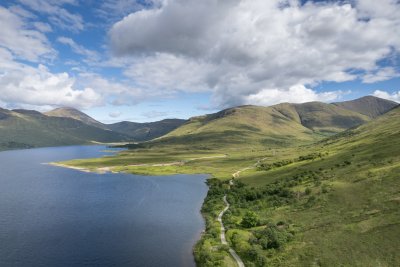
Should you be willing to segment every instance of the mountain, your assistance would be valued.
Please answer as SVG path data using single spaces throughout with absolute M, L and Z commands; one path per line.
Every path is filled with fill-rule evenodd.
M 138 123 L 126 121 L 116 123 L 112 124 L 104 124 L 96 120 L 84 113 L 76 109 L 68 107 L 64 107 L 62 108 L 58 108 L 48 112 L 43 113 L 48 116 L 70 118 L 77 120 L 89 125 L 103 129 L 108 130 L 114 131 L 121 134 L 128 136 L 134 141 L 145 141 L 153 139 L 164 135 L 175 129 L 183 124 L 187 120 L 173 119 L 167 119 L 159 121 L 147 123 Z
M 234 145 L 259 144 L 278 145 L 313 141 L 360 125 L 371 120 L 370 116 L 364 114 L 370 105 L 382 114 L 394 107 L 392 102 L 373 97 L 368 97 L 368 101 L 361 99 L 352 101 L 360 112 L 351 109 L 346 101 L 342 108 L 338 103 L 330 104 L 319 102 L 312 102 L 300 104 L 284 103 L 268 107 L 264 107 L 247 105 L 226 109 L 219 112 L 202 116 L 194 117 L 180 127 L 161 138 L 156 140 L 156 143 L 169 143 L 180 144 L 189 142 L 210 148 L 217 146 Z M 364 110 L 363 105 L 368 105 Z
M 375 118 L 385 113 L 390 110 L 399 105 L 398 103 L 391 101 L 379 98 L 372 96 L 366 96 L 355 100 L 333 103 L 333 105 L 349 110 L 351 110 L 365 115 L 371 118 Z
M 178 144 L 189 143 L 207 148 L 212 148 L 229 145 L 246 145 L 250 143 L 275 144 L 280 145 L 292 140 L 303 141 L 310 141 L 314 139 L 313 135 L 313 131 L 305 127 L 293 119 L 271 107 L 249 106 L 242 106 L 223 110 L 219 112 L 202 116 L 194 117 L 180 127 L 155 141 L 163 144 L 170 143 Z
M 242 174 L 240 180 L 247 185 L 240 188 L 233 188 L 233 195 L 227 196 L 236 212 L 225 219 L 228 223 L 227 228 L 232 232 L 237 231 L 241 234 L 234 239 L 245 241 L 233 243 L 236 250 L 249 266 L 252 262 L 256 267 L 258 259 L 265 257 L 268 261 L 268 266 L 313 266 L 317 261 L 319 266 L 374 266 L 377 262 L 381 266 L 399 266 L 400 260 L 397 249 L 400 245 L 400 219 L 399 204 L 400 198 L 398 173 L 400 172 L 400 106 L 357 128 L 351 129 L 311 145 L 285 152 L 260 163 L 257 171 Z M 246 229 L 240 228 L 235 222 L 241 221 L 237 214 L 245 214 L 239 210 L 254 210 L 260 217 L 260 221 L 267 221 L 267 225 Z M 274 249 L 264 243 L 265 239 L 258 233 L 260 229 L 273 232 L 280 238 L 279 249 Z M 252 257 L 247 257 L 253 251 L 258 252 Z
M 144 141 L 153 139 L 164 135 L 168 133 L 177 128 L 186 122 L 186 120 L 178 119 L 166 119 L 161 121 L 146 123 L 138 123 L 126 121 L 121 122 L 107 125 L 107 128 L 112 130 L 116 132 L 122 133 L 132 137 L 136 141 Z
M 359 113 L 330 104 L 319 102 L 308 102 L 310 103 L 296 104 L 290 104 L 286 103 L 273 106 L 277 110 L 293 119 L 307 128 L 312 130 L 317 133 L 326 134 L 334 134 L 355 126 L 360 125 L 370 120 L 369 117 Z
M 123 134 L 103 129 L 86 124 L 81 121 L 70 118 L 48 116 L 36 111 L 26 110 L 12 110 L 0 109 L 0 150 L 8 149 L 66 145 L 85 144 L 96 142 L 112 142 L 127 141 L 131 138 Z
M 155 140 L 150 144 L 191 144 L 203 149 L 253 144 L 258 145 L 278 146 L 311 142 L 362 124 L 394 108 L 397 103 L 370 96 L 354 100 L 330 104 L 315 102 L 299 104 L 284 103 L 268 107 L 253 106 L 249 105 L 226 109 L 216 113 L 195 117 L 188 120 L 170 119 L 148 123 L 121 122 L 112 124 L 104 124 L 75 109 L 66 107 L 53 110 L 43 114 L 39 112 L 30 110 L 12 110 L 0 109 L 0 147 L 4 148 L 45 146 L 79 144 L 91 142 L 142 141 Z
M 48 112 L 43 113 L 48 116 L 57 117 L 71 118 L 77 120 L 78 120 L 88 125 L 104 129 L 108 128 L 103 124 L 84 113 L 76 109 L 68 107 L 64 107 L 60 108 L 57 108 Z

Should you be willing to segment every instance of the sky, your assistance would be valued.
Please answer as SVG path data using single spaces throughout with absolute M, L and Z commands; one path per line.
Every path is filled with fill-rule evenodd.
M 238 105 L 250 104 L 267 106 L 283 102 L 299 103 L 313 101 L 333 102 L 354 99 L 368 94 L 400 102 L 400 0 L 307 1 L 303 0 L 76 0 L 0 0 L 0 107 L 11 109 L 22 108 L 43 111 L 65 106 L 77 108 L 105 123 L 127 120 L 140 122 L 161 120 L 167 118 L 187 118 Z

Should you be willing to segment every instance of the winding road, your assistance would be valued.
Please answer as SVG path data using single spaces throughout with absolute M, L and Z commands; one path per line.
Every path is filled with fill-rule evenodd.
M 218 220 L 221 225 L 221 242 L 223 245 L 227 245 L 229 246 L 228 242 L 226 242 L 225 233 L 225 227 L 223 222 L 222 221 L 222 216 L 224 216 L 224 213 L 228 210 L 230 205 L 229 204 L 228 200 L 226 200 L 226 193 L 223 198 L 224 202 L 226 206 L 225 207 L 218 216 Z M 242 260 L 233 248 L 229 247 L 229 251 L 239 267 L 244 267 L 244 264 Z M 228 184 L 233 185 L 233 180 L 230 180 Z
M 217 219 L 219 222 L 221 226 L 221 232 L 220 236 L 221 242 L 224 245 L 228 245 L 229 247 L 229 251 L 232 256 L 235 260 L 238 266 L 241 267 L 245 267 L 244 263 L 243 262 L 239 256 L 229 245 L 226 240 L 225 233 L 226 230 L 223 223 L 222 218 L 225 212 L 229 209 L 230 205 L 228 201 L 227 202 L 226 193 L 223 198 L 223 200 L 226 206 L 225 207 L 221 212 L 218 217 Z M 238 178 L 239 178 L 241 172 L 251 169 L 256 168 L 259 163 L 264 160 L 268 158 L 267 157 L 259 160 L 255 163 L 249 167 L 246 167 L 232 174 L 233 179 Z M 230 186 L 233 185 L 233 180 L 229 181 Z
M 218 221 L 220 222 L 221 226 L 221 232 L 220 236 L 221 242 L 223 245 L 229 245 L 226 240 L 225 233 L 225 229 L 224 225 L 222 221 L 222 218 L 225 212 L 229 209 L 230 205 L 226 198 L 226 195 L 224 195 L 223 200 L 226 206 L 225 207 L 221 212 L 218 217 Z M 238 266 L 241 267 L 245 267 L 244 263 L 243 262 L 237 253 L 230 247 L 229 246 L 229 251 L 232 256 L 235 260 Z M 231 179 L 230 183 L 231 185 L 233 181 Z

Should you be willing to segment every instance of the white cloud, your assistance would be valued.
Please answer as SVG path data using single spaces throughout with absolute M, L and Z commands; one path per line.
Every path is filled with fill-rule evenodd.
M 366 83 L 374 83 L 376 82 L 388 80 L 392 78 L 399 77 L 400 77 L 400 73 L 396 71 L 397 70 L 391 67 L 386 67 L 373 72 L 367 73 L 367 74 L 363 76 L 363 82 Z
M 163 90 L 164 94 L 168 94 L 178 90 L 189 92 L 197 92 L 209 90 L 210 86 L 207 84 L 208 82 L 205 78 L 213 73 L 214 66 L 203 62 L 190 61 L 185 58 L 169 54 L 158 54 L 153 56 L 141 58 L 133 61 L 130 67 L 125 70 L 124 74 L 134 80 L 140 86 L 149 90 Z
M 57 38 L 57 41 L 65 45 L 67 45 L 76 53 L 80 55 L 86 56 L 92 60 L 97 60 L 99 57 L 97 53 L 95 51 L 87 49 L 83 46 L 78 44 L 72 39 L 67 37 L 62 36 Z
M 63 7 L 65 5 L 78 5 L 78 1 L 72 0 L 17 0 L 22 4 L 30 8 L 31 10 L 42 13 L 47 14 L 49 22 L 58 27 L 62 29 L 66 29 L 74 32 L 78 32 L 84 30 L 84 22 L 81 16 L 77 14 L 73 14 Z
M 6 48 L 19 58 L 31 61 L 38 61 L 40 57 L 50 58 L 55 56 L 55 52 L 50 45 L 46 36 L 40 32 L 35 30 L 29 29 L 28 24 L 24 20 L 24 19 L 7 9 L 0 6 L 0 47 Z
M 395 92 L 391 93 L 386 92 L 386 91 L 377 90 L 372 94 L 377 97 L 394 101 L 400 103 L 400 91 Z
M 113 26 L 109 33 L 114 51 L 117 55 L 124 56 L 128 55 L 141 58 L 125 74 L 146 87 L 163 89 L 168 88 L 188 91 L 212 90 L 215 104 L 224 106 L 239 104 L 248 101 L 249 96 L 256 96 L 268 88 L 279 91 L 280 95 L 289 97 L 292 89 L 295 85 L 313 86 L 322 81 L 342 82 L 362 78 L 358 73 L 367 73 L 363 81 L 371 81 L 370 72 L 379 73 L 377 62 L 394 52 L 400 53 L 400 5 L 394 0 L 379 1 L 379 8 L 377 1 L 359 0 L 353 6 L 331 1 L 315 3 L 309 2 L 303 6 L 297 1 L 271 0 L 229 0 L 225 1 L 207 0 L 170 0 L 156 8 L 140 10 L 127 16 Z M 380 75 L 380 80 L 391 78 L 387 75 Z
M 302 85 L 297 85 L 289 88 L 289 90 L 285 91 L 277 89 L 264 89 L 256 94 L 252 94 L 246 97 L 246 104 L 261 105 L 267 106 L 284 102 L 297 103 L 301 103 L 315 101 L 329 102 L 337 99 L 345 93 L 339 91 L 323 93 L 318 93 L 313 90 L 306 87 Z
M 28 105 L 33 106 L 71 106 L 79 108 L 85 108 L 103 104 L 103 99 L 93 88 L 87 87 L 81 90 L 75 88 L 75 79 L 71 77 L 66 73 L 52 74 L 45 66 L 40 65 L 36 68 L 14 62 L 10 62 L 8 68 L 0 76 L 0 87 L 1 89 L 0 100 L 15 107 L 19 107 Z
M 34 22 L 33 24 L 35 28 L 41 32 L 45 33 L 50 32 L 52 32 L 52 28 L 49 24 L 41 22 Z

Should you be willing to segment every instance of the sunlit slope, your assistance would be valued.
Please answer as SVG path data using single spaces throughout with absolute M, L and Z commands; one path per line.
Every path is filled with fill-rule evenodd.
M 270 255 L 270 266 L 311 266 L 317 263 L 321 266 L 400 266 L 400 257 L 397 250 L 400 246 L 400 190 L 400 108 L 396 108 L 374 120 L 355 129 L 347 131 L 311 146 L 293 151 L 292 158 L 294 162 L 282 167 L 275 167 L 269 170 L 250 171 L 241 176 L 242 181 L 256 187 L 254 194 L 259 196 L 246 204 L 247 208 L 257 211 L 263 219 L 275 222 L 283 221 L 294 232 L 294 238 L 279 250 Z M 289 193 L 283 197 L 260 193 L 273 185 Z M 314 154 L 313 159 L 298 161 L 299 156 Z M 279 157 L 268 159 L 267 164 L 282 161 Z M 260 203 L 266 203 L 264 207 L 259 207 Z M 286 159 L 291 157 L 286 154 Z
M 228 109 L 212 114 L 192 118 L 185 124 L 163 137 L 160 141 L 180 144 L 190 142 L 203 143 L 204 146 L 213 147 L 211 146 L 250 144 L 273 145 L 277 146 L 312 141 L 331 135 L 362 124 L 370 120 L 370 117 L 357 112 L 342 108 L 335 105 L 318 102 L 312 102 L 301 104 L 293 104 L 285 103 L 269 107 L 251 106 L 242 106 Z
M 224 110 L 217 113 L 191 118 L 187 123 L 158 140 L 164 142 L 181 143 L 196 142 L 202 143 L 206 146 L 217 146 L 229 144 L 234 145 L 243 145 L 252 143 L 267 144 L 278 144 L 290 143 L 295 140 L 302 141 L 311 141 L 315 139 L 312 130 L 306 128 L 296 121 L 284 115 L 275 109 L 270 107 L 248 106 L 241 106 Z

